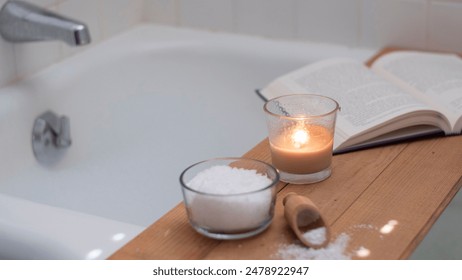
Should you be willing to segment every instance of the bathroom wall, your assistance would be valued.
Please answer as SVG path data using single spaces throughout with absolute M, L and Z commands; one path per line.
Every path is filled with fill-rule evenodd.
M 94 45 L 143 21 L 176 26 L 254 35 L 282 39 L 319 41 L 356 47 L 377 48 L 390 45 L 457 52 L 462 53 L 462 0 L 24 0 L 31 2 L 85 22 L 89 25 Z M 6 85 L 63 59 L 88 47 L 72 48 L 60 42 L 40 42 L 29 44 L 11 44 L 0 39 L 0 87 Z M 4 4 L 7 0 L 0 0 L 0 5 Z
M 171 25 L 241 33 L 287 39 L 319 41 L 342 44 L 355 47 L 379 48 L 390 45 L 427 49 L 462 52 L 462 0 L 146 0 L 146 19 L 154 22 Z
M 142 20 L 144 0 L 24 0 L 27 2 L 36 4 L 67 16 L 85 22 L 89 27 L 92 39 L 92 45 L 110 37 L 137 24 Z M 65 58 L 88 47 L 72 47 L 60 42 L 37 42 L 25 44 L 14 44 L 6 42 L 0 38 L 0 86 L 4 86 L 25 76 L 32 74 L 41 69 Z M 4 4 L 7 0 L 0 0 L 0 5 Z

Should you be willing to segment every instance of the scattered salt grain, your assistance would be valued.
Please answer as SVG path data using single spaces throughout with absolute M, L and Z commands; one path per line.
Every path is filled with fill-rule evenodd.
M 260 174 L 255 170 L 250 170 L 225 166 L 214 166 L 197 174 L 187 185 L 191 188 L 201 193 L 191 193 L 189 198 L 190 202 L 189 209 L 192 221 L 204 227 L 217 231 L 239 231 L 246 230 L 257 227 L 270 218 L 270 213 L 272 197 L 272 193 L 271 189 L 263 189 L 273 183 L 270 179 L 264 175 Z
M 319 249 L 315 249 L 304 246 L 299 243 L 287 245 L 281 245 L 277 253 L 272 257 L 283 259 L 291 259 L 300 260 L 304 259 L 319 260 L 339 259 L 340 260 L 351 259 L 351 257 L 362 258 L 366 258 L 370 257 L 372 253 L 371 250 L 363 246 L 360 246 L 353 250 L 346 252 L 348 244 L 352 236 L 353 236 L 367 232 L 369 236 L 374 236 L 376 235 L 383 240 L 385 235 L 389 234 L 399 223 L 395 220 L 389 220 L 384 226 L 380 228 L 374 225 L 368 224 L 359 224 L 351 226 L 347 230 L 348 233 L 342 233 L 333 241 L 323 248 Z M 314 245 L 316 242 L 321 243 L 321 238 L 317 235 L 321 233 L 323 227 L 304 233 L 304 238 L 313 238 L 311 241 Z
M 324 243 L 326 240 L 326 228 L 324 227 L 318 227 L 318 228 L 310 230 L 304 233 L 303 234 L 303 238 L 307 241 L 312 244 L 317 245 Z
M 353 230 L 377 230 L 377 227 L 374 226 L 370 224 L 357 224 L 359 225 L 355 225 L 350 228 Z
M 319 249 L 315 249 L 296 244 L 284 245 L 280 247 L 275 257 L 288 260 L 343 260 L 352 259 L 349 255 L 345 253 L 346 248 L 351 237 L 345 233 L 342 233 L 332 242 L 327 246 L 323 248 Z
M 398 226 L 398 221 L 394 220 L 390 220 L 389 222 L 382 227 L 380 229 L 380 233 L 384 234 L 388 234 L 392 232 L 395 228 L 397 224 Z
M 370 250 L 362 246 L 356 250 L 356 256 L 361 257 L 359 258 L 364 258 L 369 256 L 371 252 L 370 251 Z

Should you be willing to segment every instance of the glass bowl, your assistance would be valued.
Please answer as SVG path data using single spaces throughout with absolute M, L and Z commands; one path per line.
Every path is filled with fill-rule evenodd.
M 185 206 L 190 224 L 197 232 L 211 238 L 227 240 L 245 238 L 261 233 L 269 226 L 273 218 L 275 201 L 277 191 L 276 186 L 279 180 L 279 172 L 272 165 L 255 159 L 237 158 L 218 158 L 202 161 L 194 164 L 185 169 L 180 176 L 180 180 Z

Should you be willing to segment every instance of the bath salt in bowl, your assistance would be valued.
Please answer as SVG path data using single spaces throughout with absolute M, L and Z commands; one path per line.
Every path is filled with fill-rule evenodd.
M 189 167 L 181 174 L 180 179 L 185 205 L 190 223 L 196 231 L 206 236 L 217 239 L 236 239 L 249 237 L 264 231 L 270 224 L 273 218 L 276 193 L 276 186 L 279 179 L 278 171 L 271 165 L 258 160 L 239 158 L 218 158 L 199 162 Z

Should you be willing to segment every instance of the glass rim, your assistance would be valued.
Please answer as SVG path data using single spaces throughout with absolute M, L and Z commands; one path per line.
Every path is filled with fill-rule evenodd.
M 263 107 L 264 111 L 265 112 L 270 115 L 276 117 L 284 119 L 295 120 L 305 120 L 315 118 L 320 118 L 325 117 L 334 113 L 335 112 L 340 110 L 340 106 L 338 102 L 332 98 L 325 96 L 317 94 L 313 94 L 297 93 L 299 94 L 294 94 L 284 95 L 273 98 L 266 101 Z M 301 97 L 321 97 L 320 98 L 332 101 L 334 104 L 334 109 L 331 110 L 326 113 L 321 114 L 317 115 L 303 116 L 287 116 L 285 115 L 272 112 L 268 109 L 268 105 L 272 102 L 274 102 L 278 100 L 279 99 L 291 97 L 298 97 L 296 96 Z
M 275 186 L 280 180 L 280 175 L 278 169 L 272 165 L 263 161 L 255 159 L 238 157 L 218 157 L 216 158 L 212 158 L 197 162 L 191 165 L 184 170 L 180 175 L 179 179 L 180 183 L 183 188 L 195 193 L 198 194 L 217 197 L 232 197 L 251 194 L 260 192 L 271 188 Z M 267 177 L 271 180 L 270 184 L 259 189 L 250 191 L 232 194 L 217 194 L 206 192 L 196 190 L 188 186 L 184 180 L 185 174 L 193 168 L 201 164 L 208 162 L 212 162 L 213 161 L 248 161 L 258 163 L 263 165 L 267 167 L 274 172 L 275 176 L 274 179 Z

